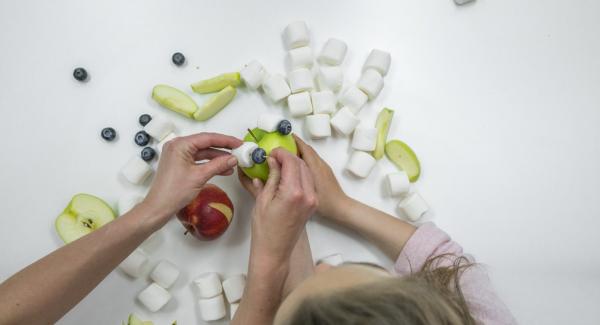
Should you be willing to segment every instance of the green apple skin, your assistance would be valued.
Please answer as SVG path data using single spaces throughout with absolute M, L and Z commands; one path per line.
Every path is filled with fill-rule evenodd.
M 421 171 L 420 163 L 414 151 L 405 143 L 399 140 L 391 140 L 385 144 L 385 153 L 389 160 L 401 170 L 405 171 L 409 177 L 410 182 L 415 182 L 419 179 Z
M 115 219 L 115 213 L 109 205 L 101 199 L 92 195 L 80 193 L 74 196 L 71 200 L 69 204 L 61 214 L 56 218 L 55 227 L 58 234 L 65 243 L 69 243 L 101 227 Z
M 377 136 L 376 147 L 372 154 L 373 157 L 378 160 L 384 156 L 384 150 L 387 138 L 390 125 L 394 114 L 394 110 L 387 108 L 383 108 L 379 114 L 376 121 L 376 127 L 378 131 Z
M 195 83 L 191 85 L 192 90 L 197 93 L 202 94 L 210 93 L 219 91 L 224 89 L 229 86 L 236 87 L 240 85 L 241 81 L 239 72 L 232 72 L 230 73 L 225 73 L 212 78 L 200 81 Z
M 205 121 L 211 118 L 219 112 L 225 107 L 233 100 L 236 95 L 237 91 L 235 87 L 231 86 L 227 86 L 216 94 L 215 94 L 210 98 L 193 113 L 193 118 L 198 121 Z
M 298 153 L 297 146 L 292 134 L 287 135 L 283 135 L 276 131 L 270 133 L 258 128 L 256 128 L 251 131 L 256 137 L 258 139 L 254 139 L 250 133 L 245 134 L 244 141 L 257 143 L 261 148 L 265 150 L 268 156 L 274 148 L 282 148 L 297 156 Z M 269 169 L 267 162 L 260 164 L 255 164 L 249 168 L 242 168 L 243 171 L 248 177 L 261 179 L 264 183 L 268 179 Z
M 193 118 L 194 113 L 198 110 L 198 106 L 195 102 L 190 96 L 176 88 L 166 85 L 158 85 L 153 88 L 152 94 L 152 98 L 162 106 L 173 111 L 183 115 L 189 118 Z

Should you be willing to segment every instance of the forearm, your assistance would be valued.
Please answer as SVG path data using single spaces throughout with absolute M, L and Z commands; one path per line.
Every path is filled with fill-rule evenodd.
M 282 297 L 282 301 L 290 293 L 303 281 L 314 274 L 314 262 L 307 233 L 305 229 L 298 240 L 290 257 L 290 270 L 284 286 Z
M 47 324 L 56 322 L 91 291 L 126 257 L 153 232 L 165 223 L 146 206 L 142 203 L 132 211 L 82 238 L 62 247 L 19 272 L 0 285 L 0 324 Z

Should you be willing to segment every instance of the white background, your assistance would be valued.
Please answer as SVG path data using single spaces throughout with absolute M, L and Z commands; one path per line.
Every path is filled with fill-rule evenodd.
M 312 47 L 317 51 L 329 36 L 346 40 L 350 48 L 344 65 L 348 82 L 356 81 L 361 65 L 371 48 L 377 47 L 392 52 L 392 66 L 381 95 L 359 114 L 369 124 L 383 105 L 397 109 L 390 135 L 408 142 L 420 157 L 424 174 L 415 186 L 434 209 L 429 217 L 490 268 L 496 287 L 521 324 L 598 324 L 600 320 L 600 253 L 598 191 L 600 180 L 600 2 L 593 0 L 480 1 L 458 8 L 451 0 L 343 1 L 79 1 L 54 1 L 4 0 L 0 2 L 0 108 L 1 112 L 0 195 L 0 281 L 61 245 L 53 226 L 54 219 L 76 192 L 94 193 L 112 203 L 123 193 L 145 191 L 118 180 L 117 172 L 130 156 L 139 152 L 132 139 L 140 113 L 165 114 L 174 120 L 183 134 L 207 130 L 241 136 L 264 111 L 288 113 L 283 105 L 273 105 L 260 94 L 242 89 L 233 103 L 208 123 L 188 121 L 153 104 L 149 95 L 153 85 L 164 82 L 187 90 L 189 83 L 220 73 L 235 70 L 252 59 L 259 59 L 272 72 L 284 72 L 281 31 L 291 20 L 306 20 L 313 35 Z M 233 177 L 214 180 L 228 192 L 236 204 L 235 222 L 221 239 L 206 243 L 183 237 L 183 228 L 174 220 L 159 234 L 164 243 L 152 257 L 155 262 L 166 257 L 182 267 L 184 275 L 173 291 L 176 300 L 160 313 L 149 315 L 133 301 L 135 296 L 148 282 L 144 279 L 133 281 L 116 271 L 59 323 L 64 324 L 119 324 L 132 310 L 162 325 L 177 318 L 180 325 L 198 323 L 189 281 L 201 272 L 218 271 L 225 275 L 246 271 L 251 201 Z M 357 180 L 341 172 L 349 151 L 347 139 L 336 138 L 313 143 L 335 170 L 348 194 L 395 215 L 396 200 L 382 197 L 381 179 L 395 168 L 383 159 L 366 181 Z M 308 224 L 315 257 L 340 251 L 348 259 L 391 263 L 359 237 L 316 220 Z M 86 85 L 74 81 L 70 74 L 75 66 L 86 66 L 92 78 Z M 119 142 L 107 144 L 98 137 L 104 126 L 113 126 L 120 134 Z M 189 64 L 180 69 L 169 63 L 172 52 L 183 51 Z M 303 121 L 297 120 L 294 127 L 300 129 Z

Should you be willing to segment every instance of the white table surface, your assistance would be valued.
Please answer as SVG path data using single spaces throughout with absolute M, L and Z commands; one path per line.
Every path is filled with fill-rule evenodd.
M 241 136 L 261 112 L 287 112 L 283 105 L 273 105 L 258 93 L 241 89 L 234 103 L 206 124 L 188 121 L 155 105 L 149 95 L 153 84 L 166 83 L 186 89 L 190 82 L 237 69 L 251 59 L 259 59 L 271 71 L 284 72 L 281 32 L 286 23 L 300 19 L 308 22 L 317 51 L 329 36 L 345 40 L 350 48 L 344 65 L 348 82 L 355 80 L 370 48 L 378 47 L 392 52 L 392 67 L 380 96 L 359 114 L 369 124 L 383 105 L 397 109 L 389 137 L 403 139 L 413 147 L 422 161 L 423 173 L 416 187 L 433 208 L 429 217 L 489 267 L 499 293 L 522 324 L 598 324 L 600 320 L 600 248 L 598 191 L 600 175 L 600 1 L 517 0 L 483 0 L 458 8 L 451 0 L 411 1 L 119 1 L 0 1 L 0 106 L 1 112 L 0 199 L 3 215 L 0 219 L 0 281 L 61 245 L 53 226 L 54 219 L 76 192 L 94 193 L 113 203 L 124 193 L 146 190 L 128 185 L 117 178 L 117 171 L 138 149 L 132 140 L 140 113 L 165 114 L 175 120 L 181 133 L 212 131 Z M 196 274 L 214 270 L 226 275 L 246 270 L 249 237 L 248 220 L 252 202 L 233 177 L 214 180 L 230 194 L 237 208 L 234 223 L 221 239 L 207 243 L 183 237 L 183 229 L 175 219 L 160 233 L 164 243 L 151 257 L 156 262 L 164 257 L 181 266 L 184 275 L 173 290 L 176 302 L 150 316 L 133 299 L 147 283 L 146 279 L 130 280 L 116 270 L 62 320 L 60 324 L 119 324 L 132 310 L 163 325 L 176 318 L 181 325 L 199 323 L 189 282 Z M 397 200 L 382 197 L 381 179 L 395 168 L 384 159 L 366 180 L 355 180 L 341 171 L 349 152 L 347 139 L 334 138 L 313 143 L 335 170 L 348 194 L 393 214 Z M 390 266 L 382 254 L 353 234 L 315 220 L 308 225 L 315 257 L 340 251 L 348 260 L 374 261 Z M 104 126 L 115 126 L 121 137 L 115 144 L 105 144 L 97 135 Z M 84 85 L 74 81 L 70 74 L 75 66 L 87 67 L 92 79 Z M 185 68 L 176 68 L 169 62 L 172 52 L 183 51 L 189 62 Z M 303 121 L 294 120 L 297 130 Z

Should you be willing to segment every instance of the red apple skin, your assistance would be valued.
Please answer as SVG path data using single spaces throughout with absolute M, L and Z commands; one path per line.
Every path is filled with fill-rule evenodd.
M 232 203 L 228 196 L 222 189 L 215 185 L 211 184 L 206 184 L 201 190 L 195 199 L 191 202 L 178 213 L 177 217 L 190 234 L 201 240 L 212 240 L 217 238 L 223 234 L 227 229 L 233 217 L 234 208 Z M 220 209 L 215 208 L 215 204 L 223 209 L 230 209 L 230 214 L 229 218 Z

